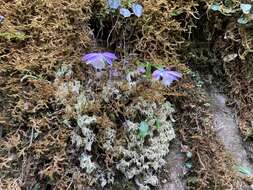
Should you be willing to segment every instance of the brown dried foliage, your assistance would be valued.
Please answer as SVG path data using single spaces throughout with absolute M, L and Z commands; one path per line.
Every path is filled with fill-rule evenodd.
M 170 62 L 177 63 L 178 51 L 181 47 L 181 45 L 184 41 L 184 33 L 192 23 L 191 22 L 192 17 L 196 12 L 196 8 L 198 5 L 197 1 L 190 0 L 184 1 L 154 1 L 146 0 L 141 2 L 144 5 L 145 9 L 143 16 L 137 24 L 135 45 L 136 49 L 143 54 L 145 58 L 151 59 L 156 62 L 158 59 L 162 58 L 166 60 L 164 64 L 168 64 Z
M 201 1 L 193 0 L 184 1 L 180 0 L 167 1 L 163 0 L 154 1 L 156 0 L 148 0 L 140 1 L 144 8 L 143 15 L 139 18 L 134 16 L 130 18 L 122 18 L 122 16 L 116 16 L 112 13 L 108 14 L 103 7 L 107 5 L 104 0 L 96 1 L 96 6 L 102 8 L 98 14 L 94 14 L 94 18 L 97 18 L 99 21 L 93 23 L 102 23 L 101 27 L 96 28 L 95 33 L 99 39 L 101 38 L 107 41 L 107 46 L 115 49 L 123 55 L 127 55 L 131 56 L 133 52 L 140 57 L 153 62 L 166 65 L 170 64 L 175 65 L 179 64 L 178 57 L 179 57 L 178 53 L 183 47 L 185 40 L 185 36 L 188 36 L 187 32 L 191 33 L 191 27 L 194 27 L 195 20 L 200 16 L 197 9 Z
M 68 155 L 69 150 L 66 148 L 69 143 L 69 136 L 70 130 L 63 125 L 61 120 L 62 114 L 61 106 L 55 100 L 55 90 L 52 85 L 54 77 L 55 68 L 62 64 L 72 65 L 75 67 L 79 64 L 81 55 L 89 48 L 92 41 L 90 37 L 88 23 L 91 13 L 89 0 L 75 0 L 71 1 L 59 0 L 27 0 L 15 1 L 0 0 L 0 13 L 6 18 L 0 26 L 1 35 L 0 40 L 0 102 L 1 106 L 0 113 L 1 146 L 0 151 L 0 188 L 7 189 L 36 188 L 44 189 L 50 187 L 50 183 L 60 189 L 66 189 L 69 185 L 73 183 L 74 178 L 66 177 L 70 174 L 73 175 L 77 172 Z

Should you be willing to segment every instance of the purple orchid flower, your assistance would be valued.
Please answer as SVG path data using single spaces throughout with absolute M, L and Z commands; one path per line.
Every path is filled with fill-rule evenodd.
M 116 55 L 113 53 L 107 52 L 103 52 L 105 53 L 90 53 L 86 54 L 82 57 L 82 61 L 86 62 L 86 63 L 91 65 L 96 69 L 101 71 L 101 70 L 105 68 L 106 64 L 110 65 L 111 66 L 113 62 L 113 61 L 117 59 Z
M 162 82 L 165 86 L 169 87 L 172 83 L 174 81 L 180 80 L 178 79 L 182 77 L 182 74 L 178 72 L 174 71 L 171 71 L 167 69 L 157 69 L 159 70 L 155 70 L 152 74 L 152 78 L 155 80 L 162 80 Z

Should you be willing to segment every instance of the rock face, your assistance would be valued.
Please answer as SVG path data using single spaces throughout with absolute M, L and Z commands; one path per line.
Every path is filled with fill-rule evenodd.
M 239 132 L 236 121 L 235 116 L 232 112 L 230 108 L 226 106 L 226 97 L 215 90 L 212 89 L 209 93 L 212 101 L 211 105 L 213 110 L 214 118 L 214 129 L 217 133 L 217 136 L 221 141 L 224 145 L 227 150 L 232 156 L 237 164 L 241 166 L 247 167 L 251 169 L 253 169 L 253 167 L 249 162 L 246 151 L 243 145 L 242 139 Z
M 184 179 L 183 180 L 184 170 L 184 156 L 181 152 L 180 150 L 180 146 L 179 142 L 175 142 L 177 143 L 172 144 L 170 148 L 170 152 L 167 159 L 168 161 L 168 181 L 166 182 L 162 185 L 161 186 L 160 190 L 185 190 L 186 188 L 186 183 Z

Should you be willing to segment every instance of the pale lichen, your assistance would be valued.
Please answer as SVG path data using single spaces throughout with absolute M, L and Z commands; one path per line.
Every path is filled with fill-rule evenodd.
M 86 174 L 91 174 L 96 168 L 95 164 L 91 161 L 91 156 L 84 153 L 82 153 L 80 159 L 80 166 L 82 169 L 86 169 L 84 170 L 88 173 Z
M 77 96 L 76 105 L 75 103 L 74 107 L 77 113 L 81 113 L 82 111 L 83 109 L 84 111 L 86 104 L 87 106 L 87 98 L 84 92 L 82 92 Z
M 105 87 L 104 85 L 101 95 L 101 99 L 105 101 L 106 103 L 110 103 L 109 102 L 112 98 L 116 100 L 119 100 L 120 99 L 122 95 L 121 95 L 119 90 L 115 87 L 111 85 L 106 85 Z
M 146 171 L 152 170 L 156 171 L 163 166 L 166 162 L 164 159 L 169 152 L 169 143 L 175 136 L 174 130 L 173 130 L 171 122 L 166 121 L 162 122 L 162 124 L 158 129 L 156 126 L 152 126 L 149 135 L 149 141 L 148 145 L 144 145 L 144 139 L 141 139 L 138 135 L 138 128 L 139 124 L 131 122 L 132 121 L 127 121 L 126 124 L 127 128 L 127 132 L 128 144 L 124 146 L 123 145 L 118 147 L 117 148 L 122 155 L 122 158 L 117 165 L 117 169 L 120 170 L 129 180 L 135 176 L 146 173 Z M 155 135 L 154 134 L 155 129 L 159 133 Z
M 116 137 L 116 132 L 115 130 L 110 128 L 106 128 L 104 132 L 103 139 L 103 143 L 102 145 L 104 150 L 107 151 L 114 151 L 114 144 Z
M 71 66 L 63 64 L 56 72 L 56 77 L 58 78 L 66 76 L 70 77 L 73 73 L 72 68 L 71 70 Z
M 75 132 L 73 131 L 72 130 L 71 137 L 72 144 L 76 146 L 76 148 L 78 148 L 79 149 L 82 145 L 83 147 L 84 143 L 82 137 Z

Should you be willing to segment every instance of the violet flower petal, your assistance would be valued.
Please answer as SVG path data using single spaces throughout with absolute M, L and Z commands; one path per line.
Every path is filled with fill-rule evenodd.
M 173 81 L 177 81 L 178 79 L 182 77 L 182 74 L 178 72 L 174 71 L 170 71 L 166 70 L 164 71 L 163 72 L 163 79 L 162 81 L 165 86 L 169 86 L 171 85 Z
M 178 72 L 174 71 L 167 70 L 163 69 L 158 69 L 160 70 L 155 70 L 152 74 L 152 78 L 155 80 L 160 80 L 162 77 L 162 82 L 165 86 L 169 87 L 172 83 L 174 81 L 180 80 L 178 79 L 182 77 L 182 74 Z
M 175 79 L 169 78 L 165 78 L 167 79 L 163 78 L 162 82 L 165 86 L 169 87 L 172 83 L 174 80 Z
M 101 54 L 103 55 L 103 56 L 110 59 L 115 60 L 117 59 L 116 55 L 114 53 L 106 52 L 105 52 Z
M 117 59 L 116 55 L 113 53 L 107 52 L 106 52 L 102 53 L 102 55 L 103 57 L 109 65 L 111 65 L 113 61 Z
M 88 61 L 97 57 L 98 55 L 99 57 L 99 53 L 87 53 L 89 54 L 86 54 L 82 57 L 82 61 Z
M 111 65 L 115 59 L 117 59 L 116 55 L 112 53 L 108 52 L 103 52 L 105 53 L 90 53 L 86 54 L 82 57 L 82 61 L 86 62 L 86 64 L 88 64 L 92 65 L 95 69 L 100 70 L 104 69 L 106 65 L 107 64 Z
M 89 64 L 93 63 L 94 61 L 94 63 L 97 62 L 105 62 L 105 61 L 104 57 L 100 54 L 98 54 L 94 57 L 92 57 L 86 60 L 86 63 Z
M 155 70 L 152 74 L 152 78 L 155 80 L 160 80 L 162 76 L 163 70 Z
M 182 74 L 176 71 L 166 71 L 166 74 L 172 75 L 178 78 L 181 78 L 182 76 Z
M 107 64 L 111 66 L 113 62 L 113 60 L 109 59 L 105 59 L 104 57 L 104 61 L 105 60 Z
M 173 81 L 178 80 L 178 78 L 172 75 L 168 75 L 168 74 L 164 76 L 162 80 L 163 84 L 166 86 L 170 86 Z
M 84 61 L 88 64 L 90 64 L 92 62 L 96 62 L 97 60 L 101 60 L 102 58 L 103 57 L 95 56 L 97 57 L 93 57 L 89 59 L 85 59 Z

